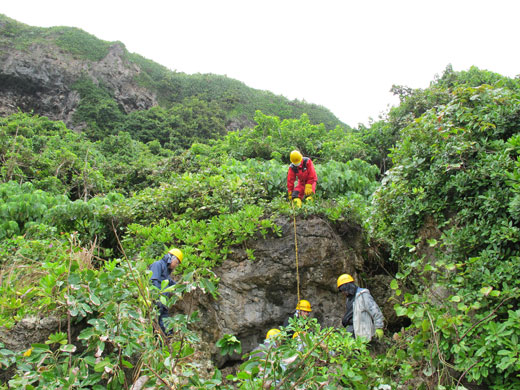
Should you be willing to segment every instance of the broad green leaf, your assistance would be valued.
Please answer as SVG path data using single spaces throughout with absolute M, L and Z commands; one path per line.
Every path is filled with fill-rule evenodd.
M 75 345 L 70 344 L 66 344 L 61 346 L 60 349 L 62 352 L 71 353 L 75 352 L 77 348 Z

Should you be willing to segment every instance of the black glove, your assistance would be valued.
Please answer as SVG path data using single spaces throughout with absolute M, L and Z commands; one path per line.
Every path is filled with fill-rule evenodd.
M 342 319 L 342 325 L 345 327 L 349 326 L 348 325 L 348 320 L 347 315 L 346 313 Z

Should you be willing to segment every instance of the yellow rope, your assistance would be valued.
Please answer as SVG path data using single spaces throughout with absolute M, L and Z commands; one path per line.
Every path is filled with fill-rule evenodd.
M 296 264 L 297 284 L 297 301 L 299 304 L 300 300 L 300 282 L 299 273 L 298 252 L 297 238 L 296 227 L 296 216 L 294 207 L 294 203 L 291 199 L 291 205 L 293 213 L 294 238 L 295 246 L 295 260 Z

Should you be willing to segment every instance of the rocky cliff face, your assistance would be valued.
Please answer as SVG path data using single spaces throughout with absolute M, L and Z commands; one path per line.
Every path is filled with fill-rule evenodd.
M 136 78 L 141 70 L 136 64 L 130 63 L 124 59 L 124 48 L 119 44 L 114 44 L 110 49 L 106 57 L 98 62 L 73 58 L 70 54 L 66 54 L 50 44 L 40 43 L 32 45 L 28 50 L 7 49 L 0 47 L 0 115 L 4 116 L 16 112 L 20 109 L 25 112 L 32 111 L 37 114 L 48 117 L 52 120 L 63 120 L 69 128 L 74 128 L 72 117 L 80 99 L 79 93 L 71 88 L 74 82 L 83 77 L 88 77 L 97 85 L 101 84 L 107 86 L 113 91 L 115 100 L 126 113 L 140 109 L 146 109 L 157 104 L 156 97 L 149 91 L 137 85 Z
M 234 334 L 241 340 L 243 352 L 248 352 L 261 343 L 270 328 L 281 326 L 286 318 L 294 313 L 297 302 L 297 287 L 293 219 L 286 217 L 278 219 L 277 224 L 282 227 L 282 236 L 250 241 L 246 247 L 254 249 L 255 261 L 248 260 L 244 249 L 238 250 L 215 271 L 220 278 L 218 301 L 199 294 L 189 297 L 176 309 L 186 311 L 190 305 L 198 310 L 201 320 L 197 325 L 207 343 L 204 348 L 220 366 L 225 363 L 213 344 L 225 334 Z M 370 274 L 370 269 L 377 268 L 370 264 L 372 260 L 359 228 L 348 225 L 334 228 L 327 222 L 317 217 L 305 220 L 297 219 L 297 233 L 300 285 L 300 298 L 309 300 L 312 306 L 312 314 L 322 326 L 340 327 L 345 305 L 343 296 L 336 292 L 336 278 L 343 273 L 351 273 L 359 285 L 369 288 L 383 312 L 387 323 L 397 323 L 392 304 L 386 303 L 391 293 L 389 285 L 393 277 L 387 274 Z

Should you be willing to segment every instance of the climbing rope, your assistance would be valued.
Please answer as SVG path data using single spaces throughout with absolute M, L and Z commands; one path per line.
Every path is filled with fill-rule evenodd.
M 294 242 L 295 242 L 295 261 L 296 265 L 297 287 L 297 301 L 299 304 L 300 300 L 300 280 L 299 273 L 298 252 L 297 236 L 296 225 L 296 216 L 294 207 L 294 203 L 291 199 L 291 203 L 293 218 Z

